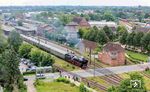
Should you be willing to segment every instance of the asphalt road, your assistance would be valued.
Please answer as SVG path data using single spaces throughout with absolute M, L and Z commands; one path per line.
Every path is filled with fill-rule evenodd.
M 118 66 L 114 67 L 102 68 L 96 68 L 95 71 L 95 76 L 102 76 L 107 75 L 118 74 L 130 72 L 139 71 L 144 71 L 145 69 L 145 68 L 149 67 L 150 69 L 150 63 L 146 63 L 142 64 L 133 65 L 123 66 Z M 73 73 L 79 75 L 83 77 L 90 77 L 94 76 L 94 69 L 87 69 L 89 70 L 84 70 L 72 71 Z

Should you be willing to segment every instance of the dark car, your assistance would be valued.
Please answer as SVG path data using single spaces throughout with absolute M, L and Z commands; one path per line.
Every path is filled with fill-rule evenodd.
M 25 80 L 23 81 L 28 81 L 28 79 L 26 78 L 22 78 Z

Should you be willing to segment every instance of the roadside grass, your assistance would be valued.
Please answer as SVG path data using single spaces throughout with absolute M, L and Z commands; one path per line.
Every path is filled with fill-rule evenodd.
M 146 62 L 148 59 L 148 55 L 146 55 L 139 53 L 126 50 L 127 55 L 134 60 L 137 60 Z
M 36 85 L 37 92 L 79 92 L 79 88 L 76 86 L 72 86 L 72 85 L 68 83 L 67 85 L 67 83 L 59 82 L 53 81 L 55 82 L 45 82 L 40 80 L 38 85 Z
M 55 61 L 54 65 L 58 66 L 66 70 L 71 71 L 75 70 L 79 70 L 80 68 L 76 66 L 71 64 L 66 61 L 55 56 L 53 56 L 55 60 Z

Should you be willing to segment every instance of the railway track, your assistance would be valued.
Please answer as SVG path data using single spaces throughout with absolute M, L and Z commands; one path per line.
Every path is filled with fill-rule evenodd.
M 119 84 L 119 82 L 107 76 L 103 76 L 98 78 L 105 80 L 108 84 L 117 85 Z
M 150 79 L 150 75 L 143 72 L 140 73 Z
M 98 83 L 94 81 L 90 80 L 86 78 L 84 78 L 78 75 L 68 71 L 58 66 L 53 66 L 56 68 L 60 71 L 68 73 L 70 75 L 75 76 L 81 78 L 81 81 L 89 87 L 94 87 L 95 89 L 95 87 L 99 89 L 100 90 L 107 91 L 107 87 L 105 87 L 105 86 Z

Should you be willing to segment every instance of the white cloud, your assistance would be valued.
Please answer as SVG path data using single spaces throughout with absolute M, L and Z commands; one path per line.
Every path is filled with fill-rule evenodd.
M 150 6 L 150 0 L 0 0 L 0 6 L 17 5 L 90 5 L 103 6 L 101 5 L 106 6 L 138 6 L 136 5 Z

